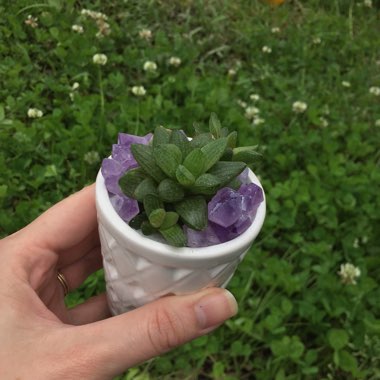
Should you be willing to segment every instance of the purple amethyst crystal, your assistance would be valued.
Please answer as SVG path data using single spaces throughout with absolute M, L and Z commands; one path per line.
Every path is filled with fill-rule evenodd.
M 228 188 L 224 188 L 218 191 L 216 195 L 212 198 L 208 204 L 208 227 L 203 231 L 196 231 L 189 228 L 185 227 L 185 232 L 187 235 L 189 247 L 203 247 L 226 242 L 235 238 L 247 230 L 254 220 L 258 207 L 263 200 L 263 192 L 261 188 L 253 183 L 241 185 L 238 191 Z
M 110 201 L 116 211 L 122 219 L 128 223 L 134 217 L 140 212 L 139 209 L 138 202 L 135 200 L 125 196 L 119 186 L 119 180 L 124 173 L 130 169 L 138 166 L 138 165 L 131 152 L 130 146 L 134 143 L 141 144 L 148 144 L 152 137 L 152 133 L 142 137 L 119 132 L 118 144 L 114 144 L 112 148 L 112 158 L 107 158 L 103 160 L 101 170 L 103 176 L 105 181 L 105 185 L 110 195 Z
M 138 202 L 135 200 L 128 197 L 124 195 L 115 195 L 111 197 L 110 198 L 111 203 L 116 211 L 122 219 L 128 223 L 139 213 L 139 209 Z
M 249 169 L 247 168 L 243 170 L 243 171 L 237 178 L 241 184 L 248 184 L 250 182 L 249 175 Z
M 151 139 L 153 135 L 150 133 L 144 136 L 138 136 L 125 133 L 119 133 L 118 136 L 118 144 L 123 145 L 130 147 L 131 144 L 142 144 L 147 145 Z
M 213 222 L 223 227 L 228 227 L 235 223 L 240 217 L 242 212 L 241 208 L 242 200 L 242 196 L 237 192 L 232 189 L 226 187 L 218 191 L 208 204 L 208 219 Z
M 113 144 L 112 149 L 112 159 L 120 163 L 123 169 L 123 171 L 126 171 L 130 169 L 138 166 L 138 165 L 130 149 L 131 148 L 120 144 Z
M 184 229 L 185 233 L 187 236 L 187 245 L 190 247 L 204 247 L 221 243 L 220 239 L 218 237 L 213 229 L 213 227 L 209 224 L 205 230 L 201 231 L 197 231 L 188 227 L 185 224 Z
M 122 166 L 119 162 L 109 158 L 107 158 L 103 160 L 101 170 L 102 174 L 105 179 L 112 176 L 119 176 L 122 174 L 123 170 Z

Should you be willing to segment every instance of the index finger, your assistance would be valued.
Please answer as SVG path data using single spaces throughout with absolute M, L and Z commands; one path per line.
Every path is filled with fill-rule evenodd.
M 39 247 L 48 249 L 55 252 L 61 252 L 76 246 L 80 243 L 97 228 L 97 221 L 95 203 L 95 185 L 90 185 L 60 202 L 49 209 L 24 229 L 24 236 L 31 241 L 36 243 Z

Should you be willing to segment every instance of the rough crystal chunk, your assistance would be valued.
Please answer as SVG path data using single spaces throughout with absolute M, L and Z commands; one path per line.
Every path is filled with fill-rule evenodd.
M 130 148 L 120 144 L 113 144 L 112 149 L 112 159 L 120 163 L 123 169 L 123 171 L 126 171 L 130 169 L 138 166 L 138 165 L 130 149 Z
M 226 187 L 218 191 L 209 203 L 208 206 L 208 219 L 213 222 L 223 227 L 228 227 L 235 223 L 240 217 L 242 212 L 241 208 L 242 202 L 242 196 L 237 192 L 230 188 Z
M 203 231 L 198 231 L 185 226 L 184 227 L 185 234 L 187 235 L 187 246 L 192 247 L 205 247 L 221 243 L 220 239 L 218 237 L 210 224 L 209 224 L 207 228 Z
M 144 145 L 148 144 L 152 137 L 152 133 L 150 133 L 145 136 L 138 136 L 125 133 L 119 133 L 118 136 L 118 144 L 124 145 L 129 147 L 132 144 L 144 144 Z
M 128 197 L 124 195 L 115 195 L 111 197 L 110 198 L 111 204 L 112 204 L 115 210 L 119 215 L 122 219 L 128 223 L 139 213 L 139 209 L 138 202 L 135 200 Z
M 107 179 L 108 177 L 119 176 L 122 174 L 123 170 L 122 166 L 119 162 L 109 158 L 107 158 L 102 161 L 102 164 L 101 171 L 104 178 Z

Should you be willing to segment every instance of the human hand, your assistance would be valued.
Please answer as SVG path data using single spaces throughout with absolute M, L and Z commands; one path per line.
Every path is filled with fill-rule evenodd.
M 108 379 L 141 362 L 165 352 L 192 339 L 210 332 L 236 313 L 237 305 L 232 295 L 225 290 L 212 288 L 188 296 L 169 296 L 122 315 L 110 317 L 105 295 L 96 296 L 69 310 L 65 307 L 63 288 L 57 278 L 58 271 L 64 275 L 71 291 L 75 289 L 92 273 L 102 266 L 96 216 L 94 186 L 90 186 L 64 200 L 50 209 L 25 228 L 0 241 L 0 379 Z

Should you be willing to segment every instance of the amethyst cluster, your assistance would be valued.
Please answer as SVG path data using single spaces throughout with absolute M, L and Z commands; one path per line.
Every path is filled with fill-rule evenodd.
M 138 165 L 131 152 L 131 144 L 148 144 L 153 135 L 150 133 L 143 137 L 123 133 L 119 133 L 118 138 L 118 143 L 112 145 L 112 158 L 107 158 L 103 160 L 101 170 L 103 176 L 105 180 L 105 185 L 110 195 L 110 200 L 114 208 L 121 218 L 128 223 L 140 212 L 137 201 L 124 195 L 119 186 L 119 180 L 122 175 L 130 169 L 137 167 Z
M 254 220 L 256 213 L 258 207 L 263 200 L 263 192 L 261 188 L 255 184 L 250 183 L 248 184 L 242 184 L 237 191 L 227 187 L 220 189 L 208 204 L 208 225 L 205 231 L 197 231 L 185 226 L 187 235 L 189 247 L 203 247 L 226 242 L 235 238 L 247 230 Z

